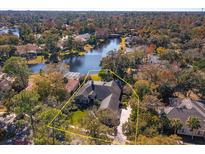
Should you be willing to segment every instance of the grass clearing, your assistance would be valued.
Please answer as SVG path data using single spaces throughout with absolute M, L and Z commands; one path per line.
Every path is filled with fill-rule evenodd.
M 90 76 L 93 81 L 101 81 L 103 79 L 97 74 L 91 74 Z
M 65 56 L 74 55 L 79 56 L 83 56 L 87 53 L 84 51 L 72 50 L 70 51 L 60 52 L 60 56 Z
M 45 62 L 45 60 L 43 56 L 38 56 L 34 59 L 28 60 L 27 63 L 28 64 L 32 65 L 30 64 L 36 64 Z
M 69 121 L 72 125 L 79 126 L 81 121 L 82 121 L 82 119 L 86 116 L 87 112 L 85 111 L 75 111 L 77 112 L 74 112 L 70 115 L 69 120 Z

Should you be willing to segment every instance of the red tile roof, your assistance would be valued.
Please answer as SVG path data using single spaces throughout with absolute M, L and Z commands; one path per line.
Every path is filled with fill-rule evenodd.
M 79 80 L 77 80 L 69 79 L 67 85 L 66 83 L 66 88 L 68 92 L 70 92 L 76 90 L 79 84 Z

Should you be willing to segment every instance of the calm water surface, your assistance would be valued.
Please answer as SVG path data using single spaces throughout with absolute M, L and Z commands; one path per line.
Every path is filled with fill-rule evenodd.
M 70 65 L 70 71 L 73 72 L 79 72 L 83 74 L 85 74 L 89 71 L 87 70 L 98 70 L 102 67 L 100 67 L 100 63 L 101 59 L 107 55 L 109 51 L 115 50 L 119 49 L 120 40 L 118 39 L 111 39 L 103 45 L 96 49 L 94 49 L 89 52 L 84 56 L 76 56 L 70 57 L 64 60 L 63 61 L 69 65 Z M 36 73 L 40 71 L 45 65 L 46 64 L 41 63 L 39 64 L 29 66 L 34 73 Z

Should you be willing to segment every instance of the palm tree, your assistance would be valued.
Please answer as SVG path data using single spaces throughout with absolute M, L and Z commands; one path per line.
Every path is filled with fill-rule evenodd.
M 197 130 L 201 127 L 199 119 L 196 117 L 189 117 L 187 121 L 187 125 L 190 129 L 190 130 L 192 133 L 192 141 L 193 139 L 193 134 L 194 130 Z
M 171 121 L 171 125 L 174 130 L 174 134 L 176 134 L 178 130 L 182 128 L 183 125 L 180 119 L 172 119 Z

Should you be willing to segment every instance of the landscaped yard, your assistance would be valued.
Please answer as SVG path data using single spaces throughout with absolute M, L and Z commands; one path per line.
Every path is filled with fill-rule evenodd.
M 78 126 L 80 125 L 80 123 L 86 115 L 88 113 L 85 111 L 77 111 L 73 113 L 72 113 L 69 118 L 69 121 L 71 125 Z
M 84 51 L 71 50 L 71 51 L 60 52 L 60 56 L 64 56 L 73 55 L 80 56 L 84 56 L 86 52 Z
M 92 80 L 95 81 L 101 81 L 102 80 L 100 76 L 97 74 L 92 74 L 90 75 Z
M 28 59 L 27 64 L 36 64 L 40 63 L 45 62 L 45 60 L 43 56 L 38 56 L 34 59 L 29 60 Z

